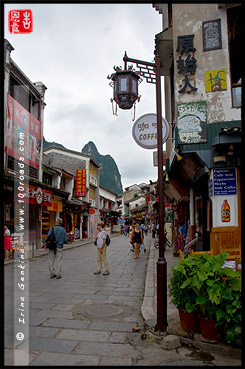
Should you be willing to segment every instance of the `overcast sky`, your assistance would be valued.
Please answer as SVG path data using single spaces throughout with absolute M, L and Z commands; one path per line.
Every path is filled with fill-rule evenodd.
M 112 116 L 112 105 L 110 100 L 113 95 L 113 90 L 109 85 L 108 74 L 114 73 L 113 66 L 124 66 L 123 59 L 125 50 L 129 57 L 154 62 L 154 39 L 156 34 L 162 31 L 162 22 L 161 15 L 150 4 L 31 4 L 19 3 L 17 4 L 5 4 L 5 37 L 12 45 L 14 49 L 11 54 L 12 58 L 32 82 L 41 81 L 46 85 L 44 123 L 44 136 L 47 141 L 54 141 L 60 143 L 69 149 L 81 151 L 84 145 L 90 141 L 94 142 L 101 155 L 110 154 L 115 160 L 122 178 L 123 189 L 132 184 L 153 181 L 157 180 L 157 168 L 153 166 L 153 150 L 144 149 L 137 145 L 132 136 L 133 116 L 133 110 L 124 110 L 118 109 L 118 116 Z M 33 13 L 33 32 L 29 34 L 10 34 L 8 30 L 8 11 L 14 9 L 31 9 Z M 147 113 L 156 113 L 155 85 L 149 84 L 144 80 L 139 86 L 140 102 L 136 104 L 136 119 Z

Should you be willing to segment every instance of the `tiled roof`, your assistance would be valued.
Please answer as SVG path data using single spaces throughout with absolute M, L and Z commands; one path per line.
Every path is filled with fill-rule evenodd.
M 76 170 L 79 169 L 86 169 L 86 161 L 81 158 L 81 159 L 76 158 L 71 156 L 55 152 L 48 152 L 50 153 L 45 153 L 44 158 L 45 156 L 45 164 L 47 164 L 52 167 L 62 170 L 66 171 L 68 173 L 72 174 L 76 177 Z

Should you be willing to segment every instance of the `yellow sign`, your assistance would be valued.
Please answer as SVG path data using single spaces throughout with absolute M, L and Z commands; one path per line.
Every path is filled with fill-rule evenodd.
M 205 74 L 205 84 L 206 92 L 212 92 L 225 90 L 227 89 L 226 74 L 226 70 L 227 69 L 223 68 L 218 70 L 206 71 Z
M 47 208 L 48 211 L 57 211 L 62 212 L 63 210 L 63 204 L 62 199 L 55 197 L 54 198 L 52 201 L 52 205 L 48 207 Z

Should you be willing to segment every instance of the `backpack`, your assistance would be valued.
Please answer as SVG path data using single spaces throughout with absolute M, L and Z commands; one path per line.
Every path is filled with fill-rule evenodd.
M 110 238 L 107 234 L 106 236 L 106 246 L 109 246 L 110 244 Z
M 52 230 L 51 234 L 48 239 L 46 243 L 46 247 L 50 250 L 52 250 L 56 251 L 57 247 L 57 243 L 54 235 L 54 230 L 52 226 Z

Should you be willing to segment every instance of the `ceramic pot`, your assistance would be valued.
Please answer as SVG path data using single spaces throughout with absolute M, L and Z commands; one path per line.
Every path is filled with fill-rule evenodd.
M 198 332 L 199 330 L 198 319 L 196 313 L 192 312 L 190 313 L 186 312 L 182 309 L 178 309 L 179 311 L 179 315 L 182 329 L 185 330 L 189 331 Z
M 221 337 L 219 330 L 215 326 L 215 325 L 217 321 L 212 319 L 206 319 L 200 316 L 199 317 L 199 321 L 201 334 L 205 339 L 213 341 L 220 341 Z

